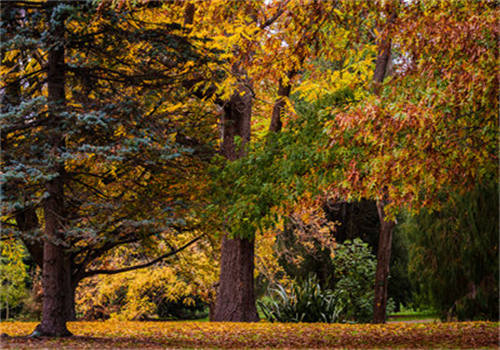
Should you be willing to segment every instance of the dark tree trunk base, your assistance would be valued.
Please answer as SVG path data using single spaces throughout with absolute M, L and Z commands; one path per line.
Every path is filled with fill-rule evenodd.
M 222 243 L 221 262 L 221 270 L 220 283 L 213 317 L 213 321 L 238 322 L 258 322 L 259 318 L 256 307 L 254 292 L 254 240 L 240 239 L 232 239 L 224 238 Z
M 64 328 L 65 329 L 56 331 L 48 330 L 44 329 L 42 323 L 41 323 L 36 326 L 35 330 L 31 333 L 30 337 L 69 337 L 74 335 L 64 326 Z
M 395 222 L 391 220 L 388 221 L 384 210 L 384 204 L 380 202 L 376 202 L 380 220 L 380 232 L 378 249 L 375 282 L 374 305 L 373 323 L 385 323 L 386 319 L 387 294 L 391 252 L 393 230 L 395 226 Z

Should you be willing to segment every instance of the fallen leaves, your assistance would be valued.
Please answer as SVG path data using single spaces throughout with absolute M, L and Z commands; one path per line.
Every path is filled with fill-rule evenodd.
M 105 321 L 103 322 L 70 322 L 67 327 L 76 336 L 69 338 L 56 339 L 46 338 L 31 338 L 27 337 L 37 324 L 32 322 L 4 322 L 0 324 L 0 333 L 7 333 L 10 337 L 1 338 L 2 348 L 31 349 L 39 348 L 86 349 L 146 348 L 150 349 L 165 348 L 335 348 L 384 348 L 388 347 L 405 348 L 462 348 L 499 347 L 499 323 L 489 322 L 439 323 L 397 323 L 380 325 L 364 324 L 302 324 L 261 322 L 257 323 L 184 322 L 127 322 Z

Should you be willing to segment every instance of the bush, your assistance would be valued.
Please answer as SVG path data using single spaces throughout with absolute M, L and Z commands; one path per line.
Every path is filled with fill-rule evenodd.
M 26 286 L 26 280 L 28 277 L 28 269 L 22 260 L 26 255 L 25 249 L 21 242 L 14 239 L 7 238 L 7 239 L 0 241 L 0 319 L 7 319 L 15 317 L 22 311 L 23 306 L 23 302 L 28 296 L 28 290 Z
M 355 239 L 351 241 L 347 240 L 342 244 L 338 244 L 335 250 L 333 280 L 334 289 L 322 289 L 317 278 L 311 276 L 302 283 L 292 282 L 291 292 L 287 293 L 284 287 L 280 285 L 271 291 L 271 301 L 258 303 L 267 320 L 282 322 L 370 322 L 373 317 L 374 284 L 376 265 L 376 260 L 368 244 L 359 239 Z M 387 314 L 394 310 L 394 302 L 389 298 L 387 305 Z
M 275 298 L 267 302 L 258 301 L 258 305 L 268 320 L 272 322 L 322 322 L 329 323 L 338 322 L 338 317 L 341 311 L 333 294 L 330 290 L 322 290 L 318 282 L 316 277 L 311 276 L 302 283 L 293 282 L 291 288 L 291 293 L 287 292 L 284 287 L 278 284 L 277 288 L 271 290 Z
M 205 311 L 208 305 L 208 304 L 196 296 L 191 295 L 189 296 L 183 297 L 178 300 L 174 301 L 164 298 L 156 304 L 156 313 L 160 319 L 187 320 L 204 318 L 209 314 Z
M 202 296 L 203 288 L 184 278 L 172 267 L 166 264 L 145 269 L 136 270 L 109 276 L 96 276 L 83 281 L 77 291 L 77 311 L 80 317 L 86 320 L 115 318 L 121 320 L 144 320 L 162 318 L 172 319 L 202 317 L 201 312 L 205 306 Z
M 367 243 L 365 243 L 360 239 L 354 239 L 353 241 L 347 240 L 342 244 L 338 244 L 335 250 L 335 256 L 333 260 L 335 269 L 334 275 L 335 279 L 334 296 L 342 308 L 342 312 L 340 317 L 343 321 L 360 322 L 371 322 L 373 315 L 374 285 L 376 265 L 376 259 Z

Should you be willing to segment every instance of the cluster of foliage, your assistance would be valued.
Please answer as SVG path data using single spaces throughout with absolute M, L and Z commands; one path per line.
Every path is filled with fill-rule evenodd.
M 331 284 L 333 288 L 321 287 L 317 275 L 312 275 L 301 281 L 293 281 L 288 289 L 279 284 L 270 290 L 271 300 L 258 302 L 266 318 L 273 322 L 369 322 L 373 315 L 373 300 L 374 294 L 373 287 L 375 276 L 376 259 L 368 245 L 359 239 L 354 239 L 352 242 L 348 240 L 341 244 L 336 245 L 332 262 Z M 393 307 L 391 304 L 388 311 L 392 311 Z
M 26 285 L 26 281 L 28 277 L 28 269 L 22 260 L 26 257 L 25 249 L 21 242 L 11 239 L 0 240 L 0 319 L 8 319 L 16 314 L 16 310 L 19 310 L 22 306 L 22 302 L 28 297 L 28 291 Z
M 373 305 L 374 291 L 373 287 L 375 280 L 376 259 L 372 253 L 370 247 L 359 239 L 355 239 L 352 241 L 346 241 L 336 247 L 333 261 L 334 267 L 334 271 L 333 275 L 335 280 L 334 294 L 339 303 L 342 307 L 341 320 L 345 321 L 368 322 L 372 319 L 373 313 Z
M 498 185 L 495 183 L 487 185 L 479 185 L 472 191 L 464 195 L 454 194 L 446 205 L 438 212 L 423 212 L 407 221 L 401 229 L 410 236 L 410 272 L 414 283 L 418 284 L 421 292 L 443 319 L 475 320 L 480 319 L 498 320 L 499 315 L 498 294 L 499 279 L 498 262 L 498 217 L 499 213 L 498 192 Z
M 197 247 L 190 247 L 168 260 L 147 268 L 129 271 L 119 274 L 95 276 L 83 281 L 77 290 L 76 300 L 77 304 L 77 314 L 81 317 L 88 320 L 109 318 L 126 320 L 193 318 L 202 316 L 206 305 L 214 301 L 214 285 L 217 279 L 217 265 L 213 263 L 212 250 L 208 241 L 199 241 Z M 109 262 L 116 264 L 124 264 L 129 257 L 137 252 L 133 250 L 121 247 L 109 257 Z
M 327 290 L 322 290 L 316 278 L 311 276 L 301 283 L 293 283 L 288 294 L 281 284 L 271 290 L 274 299 L 267 302 L 263 302 L 259 301 L 258 304 L 267 319 L 272 322 L 320 322 L 331 323 L 338 322 L 341 308 L 331 291 Z
M 389 207 L 394 212 L 404 206 L 415 212 L 423 207 L 437 208 L 446 200 L 447 194 L 471 189 L 475 184 L 487 182 L 496 176 L 498 167 L 497 140 L 498 120 L 497 116 L 498 106 L 497 92 L 498 86 L 496 47 L 498 34 L 497 9 L 494 2 L 421 2 L 401 4 L 393 24 L 385 29 L 388 39 L 392 40 L 395 53 L 399 62 L 391 79 L 381 90 L 380 95 L 364 99 L 361 103 L 351 105 L 348 109 L 331 111 L 337 115 L 328 126 L 333 145 L 344 155 L 345 177 L 330 188 L 335 193 L 341 193 L 344 199 L 370 198 L 390 200 Z
M 445 348 L 461 349 L 474 348 L 498 348 L 498 322 L 438 323 L 401 323 L 378 325 L 268 323 L 200 322 L 108 322 L 73 322 L 68 325 L 71 331 L 82 336 L 65 339 L 35 338 L 24 337 L 33 329 L 34 323 L 4 322 L 0 324 L 0 332 L 7 332 L 15 337 L 2 338 L 2 346 L 6 348 L 22 348 L 29 349 L 52 348 L 66 349 L 127 348 L 229 348 L 298 348 L 410 348 L 414 349 Z
M 368 245 L 372 254 L 369 259 L 373 259 L 377 251 L 379 231 L 379 222 L 375 202 L 366 200 L 352 203 L 326 200 L 320 209 L 320 213 L 316 212 L 314 220 L 310 219 L 307 228 L 297 215 L 291 215 L 287 219 L 284 230 L 277 235 L 273 254 L 277 257 L 280 269 L 275 269 L 275 274 L 281 275 L 285 274 L 293 279 L 305 279 L 309 273 L 313 273 L 317 276 L 322 287 L 333 289 L 335 285 L 335 266 L 334 259 L 336 254 L 335 250 L 343 249 L 342 244 L 348 241 L 359 242 L 360 239 Z M 388 294 L 388 298 L 393 299 L 397 310 L 400 305 L 410 305 L 413 301 L 413 287 L 409 281 L 408 270 L 408 252 L 409 244 L 407 235 L 401 234 L 397 231 L 393 236 Z M 320 224 L 319 228 L 323 230 L 327 229 L 327 236 L 335 238 L 335 244 L 331 244 L 317 233 L 309 232 L 318 229 L 318 225 L 310 225 L 311 221 Z M 401 222 L 405 218 L 401 217 L 397 220 Z M 319 220 L 324 214 L 324 220 Z M 276 280 L 271 275 L 270 280 Z M 322 242 L 319 238 L 323 238 Z

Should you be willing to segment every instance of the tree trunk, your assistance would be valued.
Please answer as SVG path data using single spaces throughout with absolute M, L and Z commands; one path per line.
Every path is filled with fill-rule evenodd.
M 377 256 L 377 263 L 375 281 L 375 291 L 373 311 L 373 323 L 384 323 L 386 319 L 387 293 L 389 272 L 390 268 L 390 260 L 392 244 L 392 234 L 396 223 L 393 221 L 386 221 L 386 217 L 384 209 L 385 205 L 383 201 L 377 201 L 377 207 L 380 224 L 379 242 Z M 378 53 L 373 80 L 373 85 L 374 93 L 378 96 L 383 81 L 388 73 L 391 61 L 391 41 L 390 37 L 384 37 L 379 40 L 378 47 Z M 395 10 L 389 18 L 387 24 L 388 26 L 392 24 L 397 16 Z
M 38 228 L 39 224 L 38 218 L 35 209 L 32 207 L 28 207 L 16 213 L 16 222 L 18 227 L 22 234 L 21 238 L 30 255 L 36 264 L 43 270 L 43 254 L 44 246 L 42 242 L 28 238 L 29 233 Z M 72 262 L 66 253 L 64 266 L 65 270 L 64 288 L 65 290 L 65 305 L 64 307 L 67 321 L 76 321 L 75 302 L 75 290 L 78 282 L 74 280 L 75 276 L 72 275 Z
M 224 237 L 222 242 L 219 286 L 212 321 L 227 321 L 250 322 L 259 320 L 255 302 L 254 287 L 254 239 Z M 242 86 L 239 91 L 235 92 L 224 108 L 224 113 L 222 123 L 222 152 L 227 159 L 231 161 L 242 157 L 245 153 L 245 145 L 250 139 L 250 126 L 252 106 L 252 94 L 250 88 Z M 237 146 L 235 141 L 236 136 L 242 138 Z
M 289 84 L 285 84 L 281 78 L 279 81 L 278 93 L 278 97 L 274 104 L 269 129 L 269 131 L 273 132 L 277 132 L 281 131 L 282 125 L 281 115 L 286 104 L 285 99 L 290 95 L 291 87 Z M 287 73 L 290 80 L 295 73 L 294 71 Z
M 57 337 L 70 336 L 71 334 L 66 327 L 67 314 L 65 308 L 67 295 L 66 282 L 67 281 L 65 252 L 63 244 L 64 238 L 62 232 L 61 217 L 64 218 L 63 208 L 62 204 L 63 188 L 62 180 L 60 176 L 48 183 L 47 190 L 50 196 L 46 201 L 44 206 L 45 216 L 45 234 L 47 238 L 44 242 L 42 280 L 43 295 L 42 316 L 42 321 L 36 328 L 33 335 L 42 336 L 53 336 Z
M 75 300 L 75 290 L 78 282 L 74 280 L 71 269 L 72 265 L 70 260 L 66 255 L 65 259 L 64 272 L 64 309 L 65 317 L 66 321 L 76 321 Z
M 223 321 L 250 322 L 259 321 L 258 315 L 255 303 L 254 288 L 254 240 L 242 239 L 231 239 L 224 237 L 223 239 L 221 255 L 221 267 L 220 284 L 217 297 L 217 301 L 213 321 Z
M 56 18 L 60 22 L 51 27 L 52 47 L 48 54 L 48 107 L 51 132 L 49 140 L 54 164 L 51 170 L 56 176 L 46 184 L 46 190 L 49 196 L 44 202 L 45 233 L 43 255 L 42 283 L 43 293 L 42 318 L 41 322 L 36 328 L 32 335 L 37 336 L 52 336 L 59 337 L 71 335 L 66 326 L 66 320 L 67 314 L 65 308 L 66 301 L 67 263 L 64 245 L 64 230 L 66 218 L 64 200 L 64 182 L 65 170 L 64 163 L 59 160 L 59 155 L 64 145 L 64 139 L 59 131 L 60 123 L 59 113 L 65 108 L 65 76 L 64 59 L 65 51 L 62 42 L 64 34 L 64 19 Z M 49 10 L 48 16 L 52 17 Z M 51 18 L 51 22 L 55 19 Z
M 390 261 L 391 256 L 392 236 L 395 225 L 395 221 L 387 220 L 384 210 L 384 205 L 381 201 L 377 201 L 377 206 L 380 222 L 380 229 L 379 242 L 377 256 L 377 261 L 375 281 L 374 310 L 373 323 L 384 323 L 386 319 L 387 293 Z

